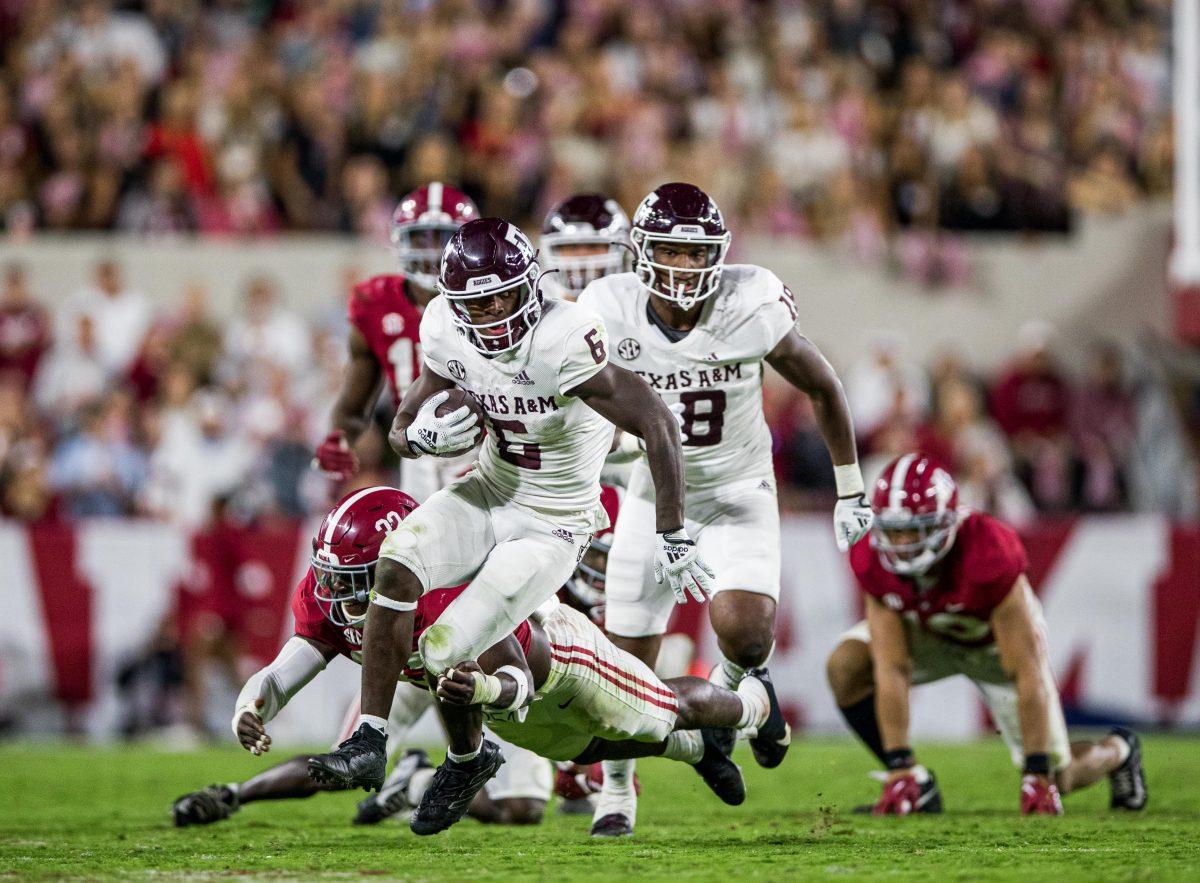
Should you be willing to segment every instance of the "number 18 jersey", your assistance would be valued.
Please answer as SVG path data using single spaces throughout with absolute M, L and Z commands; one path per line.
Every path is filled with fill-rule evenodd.
M 718 291 L 705 302 L 699 323 L 679 341 L 670 341 L 648 316 L 649 292 L 634 273 L 611 274 L 589 284 L 577 302 L 599 314 L 607 327 L 613 362 L 639 374 L 668 404 L 683 403 L 685 481 L 688 489 L 708 488 L 747 478 L 768 478 L 773 476 L 770 433 L 763 415 L 761 388 L 764 358 L 795 325 L 796 313 L 791 294 L 774 273 L 754 265 L 725 265 Z

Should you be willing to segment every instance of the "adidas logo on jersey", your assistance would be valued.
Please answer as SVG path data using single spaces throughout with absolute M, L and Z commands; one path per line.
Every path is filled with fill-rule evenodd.
M 535 382 L 530 379 L 526 370 L 522 370 L 513 378 L 512 382 L 513 384 L 528 385 L 533 385 Z
M 572 532 L 561 528 L 557 528 L 552 531 L 553 535 L 565 541 L 572 543 L 574 542 L 574 536 Z

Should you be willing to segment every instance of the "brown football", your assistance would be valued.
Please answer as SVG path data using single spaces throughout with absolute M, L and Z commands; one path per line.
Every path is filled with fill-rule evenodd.
M 485 415 L 482 408 L 473 396 L 461 388 L 455 387 L 449 391 L 447 399 L 439 404 L 435 412 L 437 417 L 444 417 L 464 406 L 468 407 L 476 416 L 477 420 L 482 424 Z

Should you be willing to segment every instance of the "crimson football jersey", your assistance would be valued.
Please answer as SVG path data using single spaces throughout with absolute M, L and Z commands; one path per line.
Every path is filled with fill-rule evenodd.
M 310 568 L 297 587 L 292 599 L 292 610 L 295 623 L 294 633 L 298 636 L 317 641 L 333 648 L 340 654 L 361 665 L 362 626 L 337 626 L 324 615 L 314 595 L 316 580 L 314 571 Z M 426 627 L 435 622 L 448 605 L 465 590 L 464 586 L 430 591 L 420 598 L 415 614 L 413 637 L 414 646 Z M 419 657 L 414 654 L 403 674 L 407 679 L 423 683 L 424 675 Z M 531 630 L 527 621 L 523 621 L 513 632 L 524 652 L 528 654 L 531 638 Z
M 406 293 L 407 282 L 403 275 L 384 274 L 372 277 L 355 285 L 348 304 L 348 317 L 352 325 L 360 331 L 388 379 L 394 402 L 397 406 L 404 392 L 420 372 L 421 352 L 419 331 L 422 313 Z
M 953 546 L 933 571 L 933 582 L 925 587 L 914 578 L 900 576 L 885 569 L 866 536 L 850 552 L 851 567 L 863 591 L 944 639 L 967 646 L 980 646 L 994 641 L 989 622 L 992 613 L 1008 594 L 1017 579 L 1027 568 L 1026 554 L 1020 539 L 1012 528 L 986 514 L 971 512 L 962 517 Z

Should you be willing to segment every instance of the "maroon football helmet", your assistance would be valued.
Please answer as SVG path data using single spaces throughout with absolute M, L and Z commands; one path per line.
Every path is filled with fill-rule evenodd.
M 462 224 L 479 217 L 479 212 L 472 200 L 464 193 L 440 182 L 432 182 L 409 193 L 402 198 L 394 212 L 391 223 L 391 241 L 397 252 L 404 275 L 418 285 L 432 291 L 436 284 L 441 254 L 450 237 Z
M 410 496 L 396 489 L 384 486 L 377 486 L 354 491 L 342 498 L 323 520 L 313 540 L 313 552 L 310 561 L 317 583 L 314 596 L 324 615 L 337 626 L 357 625 L 364 620 L 380 548 L 387 534 L 395 529 L 418 505 Z M 363 612 L 353 616 L 344 607 L 349 601 L 362 606 Z
M 450 304 L 456 326 L 477 350 L 489 357 L 513 349 L 541 319 L 543 302 L 540 286 L 541 271 L 531 242 L 516 226 L 498 218 L 482 218 L 465 224 L 452 236 L 443 253 L 437 290 Z M 505 315 L 503 299 L 514 300 Z
M 886 569 L 903 576 L 923 575 L 948 552 L 953 544 L 959 522 L 957 486 L 952 476 L 928 456 L 920 453 L 909 453 L 895 459 L 885 467 L 873 490 L 872 507 L 875 517 L 871 532 L 871 544 Z
M 716 292 L 731 238 L 716 204 L 706 193 L 694 185 L 685 183 L 670 183 L 661 186 L 645 197 L 633 216 L 631 236 L 635 253 L 635 269 L 643 284 L 660 297 L 688 309 Z M 672 244 L 706 247 L 704 263 L 694 269 L 676 267 L 655 260 L 655 248 Z
M 574 195 L 554 206 L 545 218 L 540 239 L 540 252 L 547 272 L 557 271 L 553 276 L 547 276 L 546 283 L 558 287 L 570 298 L 575 299 L 590 282 L 609 274 L 628 271 L 631 263 L 632 252 L 629 242 L 630 220 L 615 200 L 596 193 L 583 193 Z

